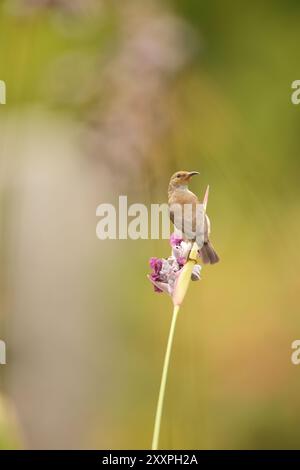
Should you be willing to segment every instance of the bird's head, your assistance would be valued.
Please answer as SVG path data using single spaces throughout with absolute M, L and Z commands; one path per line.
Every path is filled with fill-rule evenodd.
M 200 174 L 196 171 L 190 171 L 192 172 L 184 171 L 179 171 L 175 173 L 171 176 L 170 183 L 170 187 L 174 188 L 174 189 L 179 187 L 182 186 L 187 186 L 189 182 L 191 177 Z

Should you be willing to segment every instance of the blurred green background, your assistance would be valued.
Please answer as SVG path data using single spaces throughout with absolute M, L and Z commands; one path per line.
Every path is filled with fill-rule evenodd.
M 0 78 L 7 84 L 7 104 L 0 107 L 0 166 L 1 244 L 0 338 L 7 344 L 7 365 L 0 367 L 0 448 L 74 448 L 137 449 L 150 447 L 162 364 L 171 316 L 171 300 L 155 293 L 146 278 L 150 256 L 169 256 L 168 240 L 101 241 L 96 238 L 96 207 L 103 202 L 116 202 L 119 194 L 127 194 L 130 202 L 165 203 L 169 176 L 178 169 L 201 171 L 191 188 L 200 196 L 210 183 L 209 215 L 212 221 L 212 239 L 222 263 L 203 269 L 201 283 L 192 284 L 179 317 L 173 351 L 162 426 L 161 447 L 168 449 L 257 449 L 299 448 L 297 431 L 300 418 L 300 368 L 291 364 L 291 342 L 300 337 L 299 294 L 299 150 L 300 108 L 291 103 L 291 83 L 300 77 L 298 56 L 300 4 L 294 0 L 243 3 L 186 1 L 6 0 L 0 5 Z

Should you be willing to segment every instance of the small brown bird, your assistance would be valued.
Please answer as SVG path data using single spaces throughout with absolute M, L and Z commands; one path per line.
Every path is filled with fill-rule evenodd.
M 210 230 L 210 222 L 208 217 L 205 212 L 205 207 L 200 202 L 196 195 L 187 188 L 191 177 L 200 173 L 194 171 L 190 172 L 186 171 L 178 171 L 171 177 L 168 190 L 170 218 L 175 227 L 182 232 L 185 237 L 190 241 L 196 241 L 201 248 L 199 252 L 204 264 L 213 264 L 218 262 L 219 258 L 212 245 L 209 240 Z

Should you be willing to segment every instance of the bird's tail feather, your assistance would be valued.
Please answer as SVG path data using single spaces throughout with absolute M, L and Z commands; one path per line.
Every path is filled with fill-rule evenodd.
M 212 245 L 209 241 L 206 241 L 199 252 L 201 257 L 204 264 L 214 264 L 218 262 L 219 262 L 219 257 L 215 251 Z

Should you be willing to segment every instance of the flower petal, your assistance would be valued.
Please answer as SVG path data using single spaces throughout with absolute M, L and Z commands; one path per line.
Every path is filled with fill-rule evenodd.
M 203 201 L 204 211 L 206 212 L 208 202 L 209 190 L 209 185 L 208 185 L 205 193 Z
M 170 295 L 171 295 L 170 291 L 169 286 L 168 284 L 160 281 L 156 281 L 152 279 L 150 275 L 147 275 L 148 278 L 153 285 L 157 290 L 155 291 L 159 293 L 164 292 Z
M 170 243 L 171 247 L 175 247 L 180 246 L 181 242 L 183 241 L 182 237 L 177 234 L 176 233 L 175 231 L 174 234 L 173 232 L 170 238 Z

